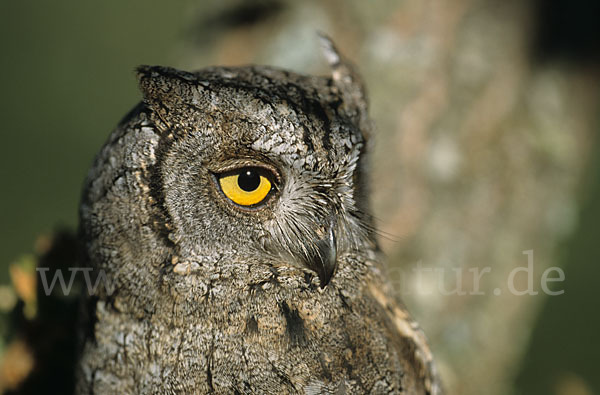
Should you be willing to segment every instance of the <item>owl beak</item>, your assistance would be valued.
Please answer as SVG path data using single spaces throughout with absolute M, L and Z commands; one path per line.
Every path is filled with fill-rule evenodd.
M 321 288 L 324 288 L 328 284 L 335 272 L 337 265 L 337 253 L 336 240 L 333 223 L 332 225 L 331 223 L 321 239 L 317 240 L 315 244 L 317 248 L 315 254 L 309 259 L 308 266 L 318 274 Z

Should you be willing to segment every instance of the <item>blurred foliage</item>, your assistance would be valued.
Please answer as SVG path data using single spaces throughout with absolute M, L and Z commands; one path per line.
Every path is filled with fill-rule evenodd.
M 78 321 L 79 303 L 82 287 L 79 279 L 74 278 L 70 292 L 66 296 L 63 292 L 63 284 L 58 284 L 48 295 L 36 272 L 36 265 L 46 269 L 47 282 L 52 283 L 58 270 L 64 273 L 69 273 L 69 268 L 78 266 L 79 248 L 76 237 L 69 231 L 58 231 L 50 237 L 40 237 L 37 242 L 35 255 L 28 255 L 10 267 L 12 288 L 5 287 L 6 292 L 13 291 L 16 300 L 11 310 L 0 309 L 0 322 L 2 326 L 2 338 L 6 343 L 0 353 L 0 393 L 10 394 L 15 393 L 23 394 L 56 393 L 67 394 L 73 392 L 74 365 L 76 358 L 76 349 L 79 337 L 76 332 Z M 65 282 L 70 283 L 71 278 L 67 278 Z

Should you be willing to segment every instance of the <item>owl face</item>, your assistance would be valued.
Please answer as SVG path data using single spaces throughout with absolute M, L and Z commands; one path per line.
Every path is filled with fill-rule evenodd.
M 170 230 L 169 238 L 179 257 L 189 261 L 208 258 L 290 264 L 316 271 L 324 287 L 334 273 L 338 255 L 357 251 L 373 242 L 366 217 L 361 167 L 364 161 L 362 155 L 365 145 L 362 133 L 343 99 L 339 88 L 330 79 L 303 76 L 265 67 L 215 68 L 193 73 L 158 67 L 139 68 L 140 85 L 144 95 L 144 102 L 160 138 L 156 151 L 156 164 L 152 171 L 152 191 Z

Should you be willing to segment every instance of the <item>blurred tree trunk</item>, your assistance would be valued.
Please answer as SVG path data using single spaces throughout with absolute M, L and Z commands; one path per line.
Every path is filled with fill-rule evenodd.
M 382 233 L 393 235 L 381 239 L 399 295 L 406 301 L 430 338 L 450 394 L 507 394 L 517 372 L 528 335 L 544 297 L 540 284 L 543 270 L 557 264 L 557 244 L 571 232 L 577 220 L 578 192 L 595 138 L 594 130 L 598 105 L 598 76 L 591 71 L 532 62 L 530 52 L 535 2 L 480 0 L 328 1 L 226 1 L 199 3 L 194 11 L 188 41 L 180 47 L 182 67 L 198 68 L 211 64 L 263 63 L 286 67 L 303 72 L 326 72 L 314 33 L 319 30 L 330 34 L 343 52 L 357 62 L 370 91 L 372 116 L 378 127 L 372 159 L 373 204 Z M 531 256 L 534 264 L 534 288 L 538 296 L 510 294 L 507 281 L 513 268 L 526 267 Z M 421 272 L 421 279 L 413 269 L 420 263 L 422 268 L 444 270 L 446 290 L 451 291 L 461 279 L 464 292 L 476 292 L 473 268 L 492 270 L 481 277 L 480 296 L 441 293 L 437 272 Z M 517 291 L 528 287 L 524 272 L 514 277 Z

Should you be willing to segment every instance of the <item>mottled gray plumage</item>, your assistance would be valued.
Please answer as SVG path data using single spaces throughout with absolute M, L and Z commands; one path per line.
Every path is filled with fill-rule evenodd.
M 138 74 L 144 100 L 118 126 L 90 169 L 81 206 L 81 232 L 88 262 L 96 271 L 103 270 L 116 289 L 113 294 L 105 292 L 88 298 L 89 315 L 77 377 L 78 393 L 369 393 L 440 394 L 431 356 L 420 330 L 394 298 L 385 278 L 369 214 L 365 149 L 370 127 L 363 90 L 357 75 L 324 38 L 325 55 L 332 68 L 332 77 L 305 76 L 269 67 L 215 67 L 192 73 L 161 67 L 139 67 Z M 264 203 L 243 208 L 226 197 L 219 185 L 220 174 L 252 167 L 271 177 L 273 187 Z

